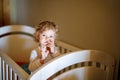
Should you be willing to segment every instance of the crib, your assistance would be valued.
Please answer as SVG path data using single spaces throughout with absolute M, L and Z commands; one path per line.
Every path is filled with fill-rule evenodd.
M 75 46 L 71 45 L 60 40 L 57 40 L 56 43 L 57 48 L 58 46 L 59 51 L 62 55 L 50 61 L 42 66 L 30 75 L 21 68 L 20 65 L 23 64 L 27 63 L 29 60 L 30 51 L 36 47 L 37 47 L 37 45 L 34 40 L 33 34 L 35 30 L 33 27 L 22 25 L 9 25 L 0 28 L 0 80 L 45 80 L 50 79 L 57 80 L 113 80 L 114 78 L 114 74 L 115 62 L 114 57 L 111 56 L 106 53 L 100 51 L 94 50 L 84 50 Z M 98 77 L 102 77 L 100 78 L 98 79 Z

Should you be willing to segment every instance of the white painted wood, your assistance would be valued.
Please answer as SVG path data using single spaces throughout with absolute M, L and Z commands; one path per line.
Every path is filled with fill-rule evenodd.
M 17 75 L 18 74 L 14 73 L 14 79 L 17 80 Z
M 5 63 L 6 62 L 2 61 L 2 65 L 3 71 L 2 69 L 3 75 L 3 80 L 5 80 Z
M 0 50 L 1 50 L 0 55 L 5 62 L 5 63 L 7 63 L 9 68 L 10 68 L 10 78 L 11 78 L 11 80 L 12 80 L 13 77 L 12 77 L 13 75 L 12 75 L 12 71 L 15 75 L 18 75 L 20 77 L 20 79 L 23 79 L 24 80 L 27 79 L 28 75 L 26 72 L 22 70 L 9 56 L 11 56 L 13 59 L 17 61 L 22 61 L 23 60 L 23 61 L 27 60 L 26 58 L 27 58 L 28 56 L 26 56 L 30 54 L 30 51 L 28 51 L 29 49 L 27 49 L 28 52 L 27 52 L 27 54 L 25 53 L 25 48 L 29 48 L 29 47 L 34 46 L 34 47 L 38 46 L 35 44 L 36 42 L 34 41 L 33 37 L 31 36 L 28 37 L 28 35 L 22 34 L 20 35 L 19 33 L 18 35 L 16 34 L 16 35 L 11 35 L 9 36 L 8 34 L 7 36 L 3 36 L 4 34 L 6 34 L 6 33 L 12 33 L 12 32 L 23 32 L 23 33 L 28 33 L 28 34 L 33 35 L 34 32 L 35 32 L 35 29 L 33 27 L 27 26 L 26 25 L 8 25 L 8 26 L 0 27 L 0 34 L 1 36 L 0 36 L 1 38 L 0 38 L 0 42 L 2 42 L 2 44 L 0 45 Z M 79 48 L 73 46 L 66 43 L 65 42 L 57 40 L 56 43 L 59 47 L 61 47 L 62 50 L 63 50 L 62 53 L 66 53 L 64 51 L 65 48 L 67 50 L 67 52 L 70 52 L 70 51 L 81 50 Z M 5 70 L 3 70 L 3 73 L 4 75 L 3 75 L 4 76 L 3 79 L 5 79 L 5 76 L 7 76 L 7 75 L 5 75 L 5 72 L 4 72 Z M 27 55 L 24 55 L 25 59 L 23 57 L 20 57 L 22 55 L 22 53 Z M 9 43 L 13 45 L 14 44 L 16 47 L 9 45 Z M 20 43 L 20 46 L 16 46 L 17 44 L 14 43 L 18 43 L 18 44 Z M 20 47 L 22 45 L 23 45 L 22 48 Z M 20 42 L 16 42 L 16 41 L 20 41 Z M 31 48 L 32 51 L 33 47 Z M 6 72 L 8 74 L 7 70 Z M 25 42 L 27 42 L 26 44 Z M 18 47 L 17 49 L 16 47 Z M 16 48 L 15 50 L 14 48 Z M 18 49 L 20 49 L 19 51 Z M 13 50 L 15 51 L 13 52 Z M 20 52 L 19 54 L 18 52 Z M 5 66 L 3 65 L 3 67 Z M 16 58 L 16 59 L 13 58 Z M 20 38 L 20 40 L 19 39 Z M 21 39 L 23 39 L 21 40 Z M 21 42 L 21 41 L 23 41 Z M 31 44 L 31 43 L 33 43 Z M 22 51 L 24 51 L 22 52 Z M 8 54 L 6 55 L 6 54 Z M 10 55 L 8 56 L 8 55 Z M 21 59 L 22 58 L 22 60 Z M 3 36 L 3 37 L 2 36 Z M 13 48 L 12 47 L 13 47 Z M 15 52 L 15 53 L 14 53 Z M 19 55 L 20 54 L 20 55 Z M 15 57 L 14 57 L 15 56 Z M 17 60 L 16 59 L 17 59 Z M 6 68 L 7 69 L 7 68 Z M 2 73 L 1 73 L 2 74 Z M 6 78 L 7 79 L 7 78 Z
M 6 64 L 6 73 L 5 77 L 6 75 L 6 80 L 8 80 L 8 76 L 9 78 L 8 73 L 8 64 Z
M 65 48 L 69 51 L 73 52 L 74 51 L 83 50 L 75 46 L 69 44 L 63 41 L 59 40 L 58 41 L 57 39 L 56 44 L 62 47 L 62 49 Z
M 78 68 L 70 70 L 60 75 L 53 79 L 54 80 L 106 80 L 106 72 L 101 70 L 97 68 L 92 67 L 88 68 L 90 67 L 81 67 L 83 68 Z M 100 76 L 95 76 L 95 75 L 99 75 Z M 98 79 L 98 77 L 99 77 L 99 78 Z
M 2 80 L 2 61 L 0 56 L 0 80 Z
M 9 47 L 8 44 L 8 40 L 12 41 L 9 43 L 13 44 L 17 43 L 14 41 L 19 41 L 16 39 L 20 38 L 23 39 L 22 42 L 19 40 L 22 45 L 22 47 L 18 46 L 20 47 L 15 50 L 19 52 L 21 52 L 21 51 L 22 49 L 25 53 L 24 49 L 26 48 L 28 52 L 28 48 L 32 46 L 37 47 L 36 46 L 36 44 L 34 42 L 34 38 L 29 36 L 29 37 L 22 34 L 23 35 L 5 36 L 1 38 L 0 38 L 0 41 L 3 44 L 0 44 L 0 63 L 3 65 L 0 65 L 2 68 L 0 71 L 0 79 L 3 80 L 7 80 L 7 78 L 5 78 L 8 74 L 8 66 L 10 70 L 10 80 L 14 79 L 17 80 L 17 76 L 19 79 L 20 80 L 45 80 L 51 76 L 55 73 L 59 71 L 63 74 L 58 75 L 55 79 L 59 80 L 63 79 L 65 80 L 69 79 L 68 80 L 72 79 L 70 75 L 76 75 L 76 77 L 80 77 L 81 79 L 88 80 L 83 76 L 86 76 L 86 71 L 95 72 L 93 73 L 97 72 L 97 74 L 103 74 L 101 78 L 99 79 L 104 80 L 112 80 L 114 72 L 114 68 L 113 70 L 115 64 L 114 62 L 114 58 L 110 56 L 105 53 L 99 51 L 93 50 L 83 50 L 79 48 L 64 42 L 59 40 L 56 41 L 56 45 L 60 48 L 61 46 L 61 53 L 64 55 L 59 56 L 59 57 L 52 60 L 42 66 L 37 70 L 34 72 L 29 76 L 20 66 L 16 64 L 14 60 L 10 58 L 7 54 L 10 54 L 10 51 L 13 51 L 15 47 L 10 45 Z M 8 26 L 0 27 L 0 36 L 1 37 L 1 35 L 10 32 L 21 32 L 28 33 L 32 36 L 35 30 L 33 27 L 31 27 L 23 25 L 10 25 Z M 92 66 L 91 68 L 85 66 L 88 66 L 88 63 L 84 63 L 85 65 L 84 67 L 83 65 L 78 63 L 82 62 L 86 62 L 88 61 L 93 61 Z M 99 62 L 108 66 L 104 72 L 104 65 L 100 66 L 100 68 L 96 68 L 96 62 Z M 24 60 L 23 57 L 20 57 L 14 50 L 15 53 L 11 55 L 18 56 L 18 58 L 15 58 L 19 61 L 21 61 L 21 58 Z M 92 73 L 93 74 L 87 75 L 87 76 L 91 78 L 88 79 L 95 80 L 90 77 L 92 77 L 92 75 L 97 75 Z M 78 64 L 78 65 L 79 69 L 78 68 L 74 69 L 75 67 L 74 65 L 72 66 L 69 65 L 73 65 L 72 64 Z M 28 55 L 24 55 L 25 59 L 25 61 Z M 79 73 L 83 77 L 78 76 Z M 69 68 L 68 68 L 65 67 L 71 66 L 70 67 L 70 71 Z M 17 50 L 17 49 L 21 48 L 20 49 L 20 51 Z M 6 66 L 5 68 L 5 64 L 7 64 Z M 65 70 L 67 72 L 65 72 L 63 71 Z M 97 77 L 95 77 L 95 79 L 96 80 Z M 30 48 L 32 49 L 34 47 Z M 23 53 L 19 54 L 21 55 Z M 29 51 L 28 54 L 30 53 Z M 7 70 L 6 72 L 4 71 Z M 65 76 L 67 75 L 68 77 Z M 17 59 L 19 58 L 19 60 Z M 12 74 L 13 72 L 13 76 Z M 74 78 L 73 80 L 75 80 Z M 26 43 L 27 42 L 29 43 Z M 12 47 L 14 48 L 11 48 Z M 82 74 L 83 73 L 85 74 Z
M 10 80 L 12 80 L 13 76 L 12 72 L 12 68 L 10 68 Z
M 5 75 L 6 77 L 5 72 L 5 63 L 9 65 L 8 66 L 13 70 L 13 74 L 14 73 L 20 77 L 21 78 L 25 80 L 27 79 L 29 75 L 18 65 L 15 63 L 16 62 L 12 60 L 7 54 L 0 52 L 0 54 L 1 58 L 5 61 L 2 61 L 3 67 L 3 80 L 5 80 Z
M 89 68 L 92 73 L 92 71 L 95 72 L 90 75 L 92 75 L 99 76 L 103 77 L 103 75 L 97 75 L 96 73 L 100 74 L 104 74 L 109 76 L 104 76 L 104 79 L 105 80 L 112 80 L 113 78 L 113 71 L 114 67 L 112 67 L 115 63 L 114 64 L 114 59 L 113 57 L 108 55 L 108 54 L 98 51 L 92 50 L 83 50 L 81 51 L 74 52 L 67 54 L 63 55 L 51 61 L 47 64 L 44 65 L 37 70 L 30 76 L 29 80 L 45 80 L 47 79 L 57 72 L 65 68 L 66 67 L 70 66 L 70 65 L 82 62 L 90 61 L 99 62 L 108 66 L 109 68 L 105 73 L 104 70 L 103 70 L 99 68 L 97 68 L 94 66 L 92 67 L 95 69 Z M 83 79 L 88 80 L 90 79 L 85 79 L 85 75 L 84 74 Z M 96 76 L 94 79 L 92 77 L 91 80 L 96 80 Z M 96 69 L 99 69 L 97 72 Z M 106 77 L 108 78 L 106 79 L 105 79 Z M 85 65 L 85 67 L 84 70 L 86 67 Z M 66 75 L 65 77 L 67 77 Z M 92 76 L 88 76 L 90 77 Z M 85 74 L 85 71 L 84 72 Z
M 29 61 L 29 57 L 31 50 L 35 48 L 37 46 L 36 42 L 35 42 L 33 37 L 32 35 L 34 34 L 35 30 L 34 28 L 29 26 L 23 25 L 10 25 L 6 26 L 0 27 L 0 42 L 3 42 L 1 43 L 0 44 L 0 50 L 5 53 L 9 55 L 11 58 L 17 62 L 27 62 Z M 21 59 L 22 57 L 22 61 Z M 8 35 L 5 35 L 6 34 Z M 25 54 L 27 55 L 24 55 Z
M 11 32 L 24 32 L 32 34 L 34 34 L 35 29 L 33 27 L 25 25 L 10 25 L 6 26 L 0 27 L 0 35 Z

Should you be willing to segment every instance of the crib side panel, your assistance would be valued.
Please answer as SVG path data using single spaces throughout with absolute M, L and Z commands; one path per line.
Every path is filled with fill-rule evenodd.
M 0 52 L 0 80 L 27 80 L 27 79 L 29 75 L 18 65 L 8 56 L 4 53 Z
M 57 77 L 53 80 L 98 80 L 96 79 L 101 80 L 113 80 L 114 65 L 115 65 L 114 61 L 114 57 L 111 56 L 107 54 L 100 51 L 90 50 L 84 50 L 82 51 L 72 52 L 69 54 L 65 54 L 55 59 L 54 59 L 48 63 L 46 64 L 45 64 L 38 69 L 40 70 L 35 71 L 29 78 L 29 80 L 47 80 L 48 78 L 52 78 Z M 78 79 L 71 79 L 74 74 Z M 67 79 L 65 78 L 68 78 L 68 76 L 71 78 Z M 58 73 L 57 75 L 55 74 Z M 97 77 L 99 76 L 100 78 Z
M 63 54 L 75 51 L 83 50 L 77 47 L 64 42 L 59 40 L 56 41 L 56 45 L 58 48 L 59 52 Z
M 0 27 L 0 51 L 4 52 L 5 53 L 10 56 L 13 60 L 19 63 L 25 63 L 29 61 L 29 57 L 31 50 L 33 50 L 37 45 L 35 41 L 34 40 L 33 34 L 34 34 L 35 29 L 33 27 L 24 25 L 10 25 L 6 26 Z

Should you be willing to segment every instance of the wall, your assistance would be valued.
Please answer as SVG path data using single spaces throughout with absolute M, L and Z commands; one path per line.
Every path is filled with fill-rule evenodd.
M 59 38 L 62 40 L 75 45 L 82 48 L 97 49 L 101 50 L 106 51 L 114 55 L 117 55 L 120 48 L 119 45 L 119 40 L 118 38 L 120 37 L 119 32 L 119 27 L 117 18 L 119 15 L 117 11 L 119 10 L 118 7 L 119 7 L 117 2 L 110 0 L 112 1 L 103 1 L 99 0 L 95 1 L 96 0 L 88 1 L 90 0 L 86 1 L 76 0 L 75 1 L 71 0 L 34 0 L 36 1 L 30 0 L 10 0 L 13 2 L 11 3 L 12 7 L 11 10 L 14 12 L 11 12 L 11 24 L 24 24 L 34 26 L 40 22 L 40 20 L 51 20 L 55 22 L 61 27 L 59 27 L 60 29 Z M 13 23 L 12 21 L 13 17 L 15 19 Z M 15 3 L 16 1 L 16 5 Z
M 59 25 L 59 31 L 60 29 L 59 35 L 59 39 L 60 39 L 76 46 L 86 49 L 94 49 L 101 50 L 107 52 L 118 59 L 118 58 L 120 55 L 119 51 L 120 47 L 120 27 L 119 22 L 120 16 L 119 5 L 120 1 L 118 0 L 10 0 L 14 2 L 10 4 L 13 6 L 16 6 L 13 8 L 12 6 L 11 11 L 14 11 L 10 13 L 15 15 L 11 15 L 11 20 L 11 24 L 22 24 L 34 26 L 40 22 L 40 20 L 51 20 L 55 22 L 55 23 Z M 12 17 L 13 18 L 15 19 L 12 20 Z
M 2 0 L 0 0 L 0 26 L 4 25 L 3 24 L 3 16 L 2 18 L 3 14 L 2 5 Z

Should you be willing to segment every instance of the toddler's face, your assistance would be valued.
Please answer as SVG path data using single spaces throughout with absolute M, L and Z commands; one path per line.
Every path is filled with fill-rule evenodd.
M 53 30 L 47 30 L 41 33 L 43 34 L 40 34 L 40 44 L 43 45 L 48 46 L 54 44 L 55 36 L 55 31 Z

